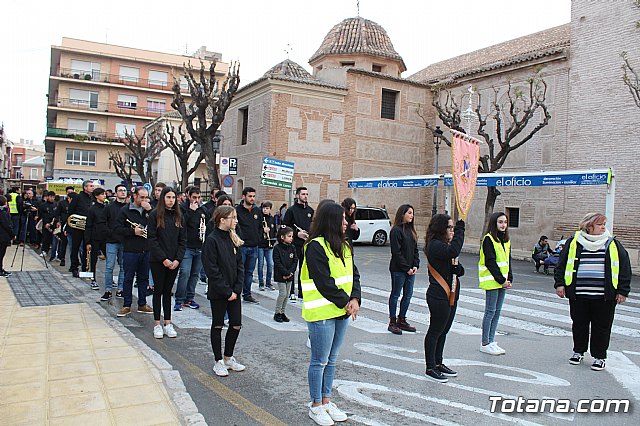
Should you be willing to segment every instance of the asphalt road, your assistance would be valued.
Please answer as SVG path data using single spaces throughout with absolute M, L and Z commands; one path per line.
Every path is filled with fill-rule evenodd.
M 569 366 L 568 359 L 572 352 L 571 327 L 567 302 L 555 296 L 551 277 L 535 273 L 531 262 L 514 262 L 514 286 L 507 295 L 496 339 L 508 354 L 498 357 L 480 353 L 480 328 L 484 307 L 484 294 L 477 287 L 477 255 L 461 255 L 467 274 L 461 279 L 462 293 L 456 319 L 445 348 L 445 363 L 460 373 L 446 385 L 425 380 L 423 342 L 428 323 L 428 310 L 425 302 L 426 268 L 420 268 L 408 319 L 419 331 L 398 336 L 387 332 L 387 301 L 390 285 L 388 267 L 389 247 L 356 246 L 355 253 L 363 288 L 362 315 L 351 325 L 339 359 L 333 400 L 350 415 L 350 423 L 374 425 L 461 424 L 467 425 L 502 424 L 546 425 L 594 424 L 640 425 L 640 300 L 633 298 L 617 309 L 606 370 L 599 372 L 590 371 L 591 357 L 579 366 Z M 272 319 L 276 292 L 253 292 L 260 306 L 243 304 L 243 326 L 235 352 L 236 358 L 248 367 L 246 371 L 218 379 L 211 371 L 214 362 L 209 337 L 211 315 L 203 284 L 199 284 L 197 300 L 202 309 L 172 312 L 179 338 L 157 340 L 152 337 L 153 316 L 136 314 L 121 320 L 132 332 L 179 370 L 189 393 L 210 425 L 288 424 L 295 425 L 314 424 L 307 416 L 306 404 L 308 400 L 307 373 L 309 351 L 306 347 L 306 326 L 300 315 L 300 304 L 289 304 L 290 324 L 277 324 Z M 549 398 L 570 400 L 569 410 L 575 409 L 578 399 L 629 399 L 630 412 L 613 414 L 551 413 L 491 413 L 491 396 L 506 398 Z M 122 302 L 117 299 L 113 305 L 101 303 L 114 317 Z M 640 281 L 636 278 L 632 285 L 632 296 L 640 291 Z M 100 261 L 98 277 L 105 264 Z M 512 407 L 508 401 L 503 407 L 508 410 Z M 494 398 L 497 407 L 503 406 Z

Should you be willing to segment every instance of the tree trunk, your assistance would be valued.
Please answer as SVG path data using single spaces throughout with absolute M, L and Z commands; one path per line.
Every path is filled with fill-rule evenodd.
M 489 219 L 492 214 L 494 210 L 495 202 L 497 198 L 500 193 L 496 187 L 487 187 L 487 195 L 485 203 L 485 209 L 484 224 L 482 232 L 484 233 L 487 228 L 489 221 Z
M 185 191 L 188 185 L 189 176 L 187 174 L 187 170 L 185 169 L 182 170 L 180 186 L 180 191 Z

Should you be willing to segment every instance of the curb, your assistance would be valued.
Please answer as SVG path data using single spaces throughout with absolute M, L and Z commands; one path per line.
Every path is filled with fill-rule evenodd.
M 140 352 L 155 369 L 151 369 L 153 374 L 161 379 L 170 398 L 176 408 L 181 424 L 187 426 L 207 426 L 204 416 L 200 414 L 196 405 L 187 391 L 179 371 L 174 369 L 170 363 L 136 336 L 116 319 L 111 316 L 97 304 L 95 299 L 85 295 L 83 289 L 76 286 L 75 281 L 80 279 L 66 277 L 50 264 L 48 270 L 56 277 L 58 282 L 64 287 L 73 289 L 72 293 L 79 302 L 86 304 L 136 350 Z M 30 250 L 30 256 L 38 257 Z M 86 284 L 82 284 L 86 289 Z

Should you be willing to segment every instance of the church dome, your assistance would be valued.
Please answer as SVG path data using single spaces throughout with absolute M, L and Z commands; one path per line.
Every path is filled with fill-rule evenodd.
M 277 64 L 267 71 L 263 76 L 267 78 L 280 78 L 298 80 L 302 80 L 313 79 L 313 76 L 301 66 L 295 62 L 287 59 Z
M 333 27 L 325 37 L 321 45 L 309 61 L 311 63 L 326 55 L 339 55 L 360 54 L 376 56 L 398 61 L 403 71 L 407 69 L 401 56 L 396 52 L 390 39 L 387 33 L 382 26 L 372 21 L 359 17 L 355 17 L 346 19 Z

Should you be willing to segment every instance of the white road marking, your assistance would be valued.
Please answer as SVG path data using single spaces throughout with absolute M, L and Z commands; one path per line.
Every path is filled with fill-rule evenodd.
M 622 353 L 617 351 L 608 351 L 608 360 L 606 367 L 606 371 L 613 375 L 616 380 L 625 388 L 630 391 L 636 400 L 640 401 L 640 368 Z
M 555 300 L 563 300 L 558 297 L 554 292 L 545 292 L 534 290 L 519 289 L 517 290 L 511 289 L 508 291 L 513 291 L 548 298 Z M 640 308 L 632 306 L 628 306 L 629 303 L 640 303 L 640 302 L 633 300 L 628 299 L 624 304 L 618 304 L 616 307 L 616 311 L 623 311 L 635 313 L 640 313 Z M 477 290 L 484 291 L 479 289 Z
M 351 415 L 353 416 L 349 416 L 349 420 L 352 421 L 370 426 L 392 426 L 388 424 L 380 422 L 379 421 L 367 418 L 357 415 Z
M 385 386 L 368 383 L 364 383 L 341 380 L 335 380 L 334 383 L 340 395 L 345 398 L 371 407 L 375 407 L 407 417 L 439 425 L 456 425 L 456 423 L 445 420 L 402 408 L 379 401 L 361 393 L 361 390 L 368 390 L 376 392 L 386 392 L 396 396 L 400 395 L 406 397 L 411 397 L 455 408 L 525 426 L 538 426 L 539 424 L 497 413 L 492 413 L 488 410 L 454 401 L 423 395 L 419 393 L 389 388 Z
M 195 310 L 184 306 L 183 311 L 176 312 L 172 312 L 171 319 L 172 317 L 172 323 L 181 329 L 211 329 L 212 318 L 199 310 Z
M 554 326 L 548 326 L 534 322 L 526 321 L 504 316 L 501 316 L 500 321 L 501 325 L 523 330 L 547 336 L 571 336 L 571 332 Z M 475 319 L 482 320 L 484 316 L 483 312 L 476 311 L 469 309 L 463 308 L 458 305 L 456 315 L 461 315 Z M 362 287 L 362 292 L 382 296 L 388 294 L 385 291 L 369 287 Z M 417 298 L 412 299 L 412 303 L 419 306 L 428 307 L 427 303 L 424 299 Z

